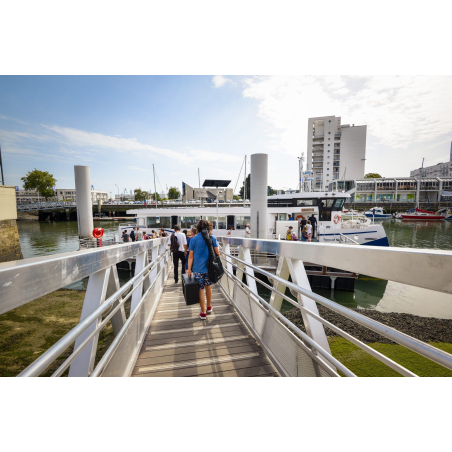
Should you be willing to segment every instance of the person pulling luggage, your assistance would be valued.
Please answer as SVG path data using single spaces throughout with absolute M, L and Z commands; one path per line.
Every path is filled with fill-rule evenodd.
M 173 256 L 174 274 L 175 283 L 178 284 L 178 268 L 179 260 L 181 260 L 182 265 L 182 269 L 181 273 L 184 274 L 186 270 L 185 265 L 185 253 L 187 250 L 187 242 L 185 234 L 181 233 L 179 225 L 174 225 L 174 233 L 169 236 L 168 242 L 168 246 L 169 246 Z
M 190 240 L 189 251 L 189 258 L 187 274 L 190 279 L 192 275 L 198 283 L 199 293 L 199 300 L 201 311 L 199 315 L 200 319 L 205 320 L 207 315 L 212 312 L 212 283 L 209 278 L 207 265 L 210 257 L 209 249 L 202 235 L 203 228 L 210 232 L 212 229 L 212 225 L 206 220 L 200 220 L 197 224 L 197 228 L 198 234 Z M 217 240 L 215 236 L 211 235 L 214 252 L 219 256 L 220 254 Z M 207 308 L 203 290 L 205 289 L 207 297 Z

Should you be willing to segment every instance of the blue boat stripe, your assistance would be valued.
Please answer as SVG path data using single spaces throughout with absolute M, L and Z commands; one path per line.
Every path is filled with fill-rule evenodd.
M 367 231 L 365 232 L 360 232 L 342 233 L 342 232 L 327 234 L 319 234 L 319 236 L 328 236 L 341 234 L 346 235 L 355 235 L 359 234 L 374 233 L 378 233 L 378 231 Z

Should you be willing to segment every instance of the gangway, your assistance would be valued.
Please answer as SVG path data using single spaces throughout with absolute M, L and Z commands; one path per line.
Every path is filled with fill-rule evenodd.
M 58 365 L 52 376 L 138 376 L 142 377 L 165 376 L 356 376 L 331 353 L 324 329 L 330 329 L 404 376 L 417 376 L 412 372 L 321 317 L 317 308 L 317 303 L 447 368 L 452 370 L 452 355 L 340 305 L 312 292 L 303 262 L 341 269 L 450 294 L 452 290 L 450 274 L 452 255 L 451 251 L 367 247 L 344 244 L 306 243 L 253 239 L 218 237 L 226 272 L 219 284 L 214 287 L 213 313 L 204 321 L 197 318 L 199 307 L 185 307 L 180 286 L 172 281 L 172 265 L 166 238 L 121 244 L 0 264 L 0 314 L 13 309 L 84 278 L 89 278 L 80 322 L 29 366 L 20 373 L 20 377 L 39 376 L 57 361 Z M 278 256 L 278 267 L 274 275 L 254 264 L 251 256 L 257 252 Z M 280 313 L 283 299 L 300 310 L 303 317 L 305 333 Z M 136 261 L 134 276 L 121 287 L 115 264 L 134 257 Z M 111 323 L 115 338 L 100 358 L 96 358 L 97 344 L 100 331 Z M 269 301 L 263 298 L 259 286 L 265 287 L 271 294 Z M 69 350 L 69 356 L 60 357 Z M 287 287 L 293 297 L 286 294 Z

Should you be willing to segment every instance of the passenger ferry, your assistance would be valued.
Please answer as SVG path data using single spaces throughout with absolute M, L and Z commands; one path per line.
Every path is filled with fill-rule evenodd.
M 350 195 L 345 193 L 331 192 L 305 192 L 280 195 L 273 195 L 268 197 L 267 239 L 284 239 L 288 226 L 293 225 L 294 231 L 298 238 L 299 234 L 297 222 L 314 215 L 317 221 L 316 236 L 320 242 L 343 242 L 344 237 L 351 239 L 349 243 L 354 242 L 360 245 L 383 246 L 390 246 L 382 225 L 347 221 L 342 223 L 342 208 Z M 214 225 L 214 235 L 220 236 L 245 237 L 245 228 L 250 222 L 250 206 L 235 206 L 231 204 L 227 207 L 218 207 L 218 229 L 217 225 L 217 207 L 183 207 L 135 209 L 128 210 L 127 214 L 136 215 L 136 222 L 133 226 L 139 226 L 141 230 L 149 234 L 153 230 L 157 232 L 163 227 L 167 233 L 173 232 L 176 224 L 180 225 L 182 230 L 195 226 L 200 219 L 206 219 Z M 131 225 L 119 225 L 119 233 L 121 237 L 123 229 L 130 232 Z M 233 228 L 230 234 L 227 234 L 231 226 Z M 290 216 L 296 221 L 289 221 Z

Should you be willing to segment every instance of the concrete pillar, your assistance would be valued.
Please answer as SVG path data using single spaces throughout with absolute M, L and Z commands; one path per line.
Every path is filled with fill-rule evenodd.
M 77 213 L 78 228 L 79 238 L 88 238 L 92 237 L 92 232 L 94 228 L 93 221 L 93 210 L 91 196 L 90 167 L 86 166 L 74 166 L 75 184 L 76 191 Z
M 251 154 L 251 161 L 250 183 L 251 187 L 251 204 L 250 208 L 251 220 L 250 224 L 251 228 L 251 237 L 254 238 L 267 239 L 267 198 L 268 176 L 268 154 Z

